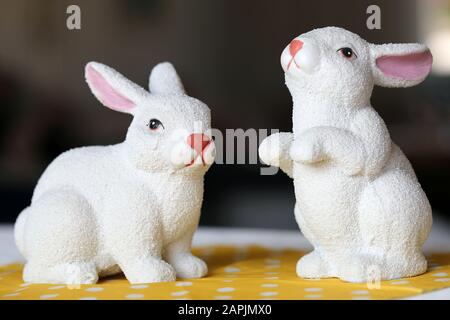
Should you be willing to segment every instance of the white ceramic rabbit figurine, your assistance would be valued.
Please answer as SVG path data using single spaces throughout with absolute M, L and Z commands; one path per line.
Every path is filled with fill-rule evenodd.
M 328 27 L 311 31 L 296 38 L 285 48 L 281 56 L 281 63 L 284 70 L 286 83 L 293 97 L 293 133 L 282 133 L 270 136 L 263 141 L 259 149 L 260 158 L 267 164 L 278 166 L 294 180 L 296 198 L 295 217 L 305 237 L 313 244 L 315 250 L 300 259 L 297 265 L 297 275 L 306 278 L 337 277 L 349 282 L 359 282 L 413 276 L 426 271 L 427 263 L 422 252 L 422 246 L 427 238 L 432 224 L 431 208 L 410 164 L 404 154 L 391 140 L 386 125 L 371 105 L 370 98 L 374 84 L 389 87 L 406 87 L 416 85 L 425 79 L 431 69 L 432 57 L 426 46 L 419 44 L 387 44 L 377 45 L 366 42 L 357 35 L 340 28 Z
M 203 197 L 203 176 L 214 160 L 215 148 L 214 142 L 205 134 L 210 128 L 210 110 L 205 104 L 186 95 L 178 75 L 170 63 L 161 63 L 154 68 L 150 76 L 150 92 L 133 83 L 114 70 L 100 63 L 92 62 L 85 67 L 86 80 L 95 96 L 108 108 L 134 115 L 124 143 L 108 146 L 82 147 L 65 152 L 52 162 L 41 177 L 34 191 L 31 205 L 20 214 L 15 226 L 16 244 L 27 260 L 23 275 L 24 281 L 36 283 L 89 284 L 97 282 L 98 277 L 115 274 L 122 271 L 131 283 L 143 283 L 173 281 L 178 277 L 185 278 L 203 277 L 207 272 L 207 266 L 203 261 L 191 254 L 191 241 L 198 224 Z

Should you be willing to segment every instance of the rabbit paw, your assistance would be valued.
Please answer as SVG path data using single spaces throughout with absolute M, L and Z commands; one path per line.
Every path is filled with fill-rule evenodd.
M 94 263 L 66 263 L 58 264 L 49 268 L 48 266 L 37 264 L 29 261 L 24 267 L 23 276 L 25 282 L 32 283 L 41 283 L 64 284 L 68 285 L 70 289 L 77 288 L 80 284 L 95 284 L 98 280 L 98 275 Z
M 327 277 L 327 269 L 325 264 L 319 254 L 315 251 L 314 251 L 307 254 L 300 259 L 297 263 L 296 268 L 296 272 L 299 277 L 304 278 L 310 279 Z
M 264 139 L 262 143 L 260 145 L 258 150 L 259 154 L 259 156 L 264 163 L 268 165 L 275 166 L 279 167 L 280 159 L 281 155 L 280 154 L 281 150 L 280 149 L 279 142 L 272 138 L 272 136 L 267 137 L 269 138 Z
M 317 141 L 309 140 L 294 142 L 290 150 L 290 156 L 294 161 L 306 164 L 310 164 L 318 162 L 323 160 L 323 154 L 321 146 Z
M 196 257 L 189 253 L 184 253 L 186 254 L 181 254 L 174 257 L 170 260 L 171 265 L 175 268 L 178 277 L 187 279 L 190 278 L 201 278 L 207 274 L 208 270 L 206 263 L 201 259 Z
M 342 280 L 347 282 L 360 283 L 370 281 L 373 276 L 375 276 L 373 280 L 380 280 L 379 277 L 380 270 L 378 265 L 373 261 L 367 257 L 358 256 L 354 256 L 343 260 L 343 264 L 340 266 L 338 266 L 338 277 Z
M 132 266 L 124 267 L 123 270 L 129 282 L 133 284 L 144 283 L 170 282 L 176 280 L 176 275 L 175 271 L 172 266 L 160 259 L 154 258 L 148 258 L 135 262 Z

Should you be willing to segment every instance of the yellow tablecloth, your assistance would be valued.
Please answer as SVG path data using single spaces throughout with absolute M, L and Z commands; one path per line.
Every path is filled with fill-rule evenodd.
M 245 247 L 214 246 L 194 249 L 194 253 L 207 261 L 209 268 L 208 277 L 166 283 L 134 285 L 130 285 L 122 275 L 101 279 L 97 285 L 83 285 L 76 288 L 59 285 L 34 285 L 24 284 L 22 280 L 22 265 L 18 264 L 0 267 L 0 299 L 391 299 L 411 296 L 438 289 L 450 287 L 450 254 L 430 255 L 428 259 L 430 267 L 428 273 L 415 277 L 382 282 L 378 288 L 374 285 L 345 283 L 337 279 L 306 280 L 297 277 L 295 273 L 295 264 L 304 252 L 292 250 L 271 250 L 255 246 Z

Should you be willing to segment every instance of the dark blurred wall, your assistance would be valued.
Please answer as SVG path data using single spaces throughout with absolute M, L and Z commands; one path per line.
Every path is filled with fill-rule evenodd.
M 0 221 L 13 221 L 22 208 L 28 205 L 34 185 L 47 164 L 62 151 L 81 145 L 110 144 L 122 141 L 131 118 L 102 107 L 90 93 L 83 79 L 84 66 L 88 61 L 96 60 L 112 66 L 145 88 L 150 70 L 156 63 L 167 60 L 174 63 L 184 82 L 189 94 L 206 102 L 212 108 L 213 126 L 222 130 L 226 128 L 272 128 L 291 130 L 291 98 L 285 86 L 279 58 L 282 49 L 295 36 L 313 28 L 331 25 L 345 27 L 372 42 L 418 42 L 416 2 L 411 0 L 383 1 L 272 1 L 144 0 L 48 1 L 2 0 L 0 4 L 0 76 L 1 122 L 0 159 L 0 199 L 3 203 Z M 450 113 L 448 91 L 449 79 L 432 77 L 419 87 L 405 89 L 375 89 L 372 103 L 389 125 L 393 138 L 410 158 L 435 209 L 449 216 L 450 189 L 447 185 L 450 178 Z M 259 165 L 214 165 L 207 176 L 202 224 L 265 227 L 296 228 L 293 213 L 294 198 L 292 182 L 280 172 L 274 176 L 259 176 Z M 69 4 L 79 4 L 82 14 L 82 30 L 70 31 L 65 27 L 66 9 Z M 366 9 L 369 4 L 378 4 L 382 11 L 382 30 L 366 29 Z

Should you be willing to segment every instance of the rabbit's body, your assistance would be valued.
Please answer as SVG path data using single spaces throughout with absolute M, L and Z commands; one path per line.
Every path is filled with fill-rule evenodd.
M 201 277 L 207 273 L 206 263 L 190 254 L 191 240 L 198 224 L 203 197 L 203 176 L 213 158 L 214 144 L 208 142 L 198 154 L 184 139 L 188 133 L 175 131 L 182 129 L 190 130 L 191 121 L 201 121 L 205 127 L 209 126 L 209 109 L 190 97 L 169 96 L 154 96 L 151 103 L 170 105 L 172 117 L 181 119 L 181 124 L 168 118 L 164 121 L 166 128 L 154 133 L 146 132 L 147 117 L 162 116 L 155 107 L 139 107 L 142 113 L 137 114 L 123 143 L 109 146 L 84 147 L 70 150 L 62 154 L 51 163 L 41 177 L 35 189 L 30 207 L 26 208 L 18 218 L 15 231 L 16 243 L 27 260 L 24 272 L 24 281 L 39 283 L 95 283 L 99 276 L 111 275 L 123 271 L 131 283 L 174 281 L 176 275 L 184 278 Z M 172 137 L 163 138 L 170 127 L 174 125 Z M 97 64 L 93 66 L 104 72 L 103 67 Z M 186 163 L 179 162 L 184 153 Z M 187 118 L 182 114 L 192 112 Z M 95 81 L 91 81 L 90 86 L 95 86 Z
M 371 106 L 370 99 L 374 83 L 392 86 L 405 86 L 417 84 L 428 74 L 431 63 L 425 47 L 418 45 L 390 45 L 378 46 L 369 44 L 356 35 L 340 28 L 324 28 L 311 31 L 293 40 L 283 52 L 281 61 L 286 74 L 286 83 L 293 97 L 293 134 L 281 133 L 267 138 L 260 146 L 260 156 L 265 163 L 278 166 L 294 179 L 296 199 L 295 217 L 304 235 L 314 245 L 314 251 L 301 258 L 297 265 L 297 275 L 308 278 L 337 277 L 347 281 L 358 282 L 411 276 L 425 272 L 427 264 L 421 250 L 431 228 L 431 208 L 408 160 L 398 147 L 392 142 L 385 123 Z M 415 58 L 406 57 L 406 62 L 413 64 L 407 68 L 393 68 L 402 49 L 422 60 L 418 61 L 419 71 L 413 74 Z M 385 66 L 377 64 L 384 50 L 395 58 Z M 390 78 L 390 73 L 396 73 L 396 77 Z M 340 52 L 345 48 L 345 56 Z M 406 78 L 400 77 L 403 71 Z
M 23 252 L 27 260 L 34 257 L 47 267 L 52 266 L 67 257 L 67 251 L 71 251 L 73 255 L 82 255 L 87 263 L 92 263 L 100 275 L 113 273 L 109 270 L 120 272 L 114 257 L 117 246 L 113 239 L 107 237 L 117 237 L 117 229 L 122 229 L 127 220 L 136 221 L 152 220 L 159 235 L 153 234 L 154 230 L 144 230 L 140 235 L 133 225 L 132 230 L 123 229 L 126 237 L 158 237 L 162 247 L 165 248 L 186 236 L 186 231 L 194 232 L 198 223 L 203 196 L 203 176 L 187 176 L 169 172 L 157 173 L 140 172 L 131 166 L 116 160 L 122 157 L 121 152 L 126 148 L 124 143 L 112 146 L 84 147 L 71 150 L 62 154 L 51 163 L 40 179 L 35 189 L 31 205 L 46 208 L 43 212 L 36 210 L 34 216 L 28 217 L 32 211 L 26 209 L 24 219 L 32 219 L 26 234 L 28 243 L 32 244 Z M 84 228 L 88 225 L 95 225 L 89 238 L 89 250 L 83 252 L 84 248 L 78 244 L 84 239 L 75 239 L 69 243 L 65 243 L 64 251 L 58 256 L 68 231 L 64 222 L 79 223 L 71 228 Z M 84 221 L 77 210 L 68 212 L 66 200 L 61 204 L 61 208 L 48 204 L 59 196 L 67 200 L 66 193 L 72 193 L 87 204 L 89 209 L 86 213 L 87 217 Z M 47 212 L 51 221 L 56 213 L 60 222 L 50 224 L 44 216 Z M 116 220 L 112 220 L 111 215 L 119 205 L 125 209 L 117 212 Z M 44 282 L 59 282 L 64 279 L 56 279 L 52 275 Z M 120 203 L 123 199 L 120 194 L 126 195 L 126 205 Z M 52 208 L 58 212 L 48 212 L 48 208 Z M 43 246 L 47 249 L 43 253 L 39 248 Z M 25 235 L 19 234 L 17 238 L 22 239 Z M 173 204 L 183 203 L 181 207 Z M 115 181 L 122 181 L 118 185 Z M 123 250 L 132 250 L 128 247 Z M 74 235 L 80 234 L 74 231 Z
M 174 228 L 185 220 L 197 224 L 203 197 L 203 175 L 187 175 L 170 172 L 151 173 L 138 170 L 126 162 L 113 161 L 121 157 L 122 150 L 126 150 L 126 142 L 118 145 L 85 147 L 70 150 L 57 157 L 49 166 L 39 181 L 35 189 L 32 200 L 32 204 L 44 195 L 48 191 L 67 188 L 77 190 L 91 205 L 94 211 L 98 213 L 100 220 L 107 209 L 105 205 L 116 201 L 118 189 L 137 203 L 147 198 L 154 198 L 152 202 L 147 204 L 152 208 L 143 211 L 158 214 L 163 228 L 163 237 L 165 243 L 170 243 L 180 236 Z M 172 207 L 173 203 L 184 203 L 181 209 Z M 120 185 L 114 185 L 117 180 L 121 181 Z M 111 190 L 112 184 L 117 189 Z
M 296 162 L 292 165 L 296 198 L 298 199 L 295 210 L 295 217 L 306 238 L 314 245 L 315 251 L 311 255 L 316 257 L 313 262 L 307 258 L 299 261 L 298 274 L 303 277 L 339 277 L 345 280 L 358 282 L 367 280 L 368 277 L 390 279 L 423 273 L 426 269 L 426 262 L 421 252 L 421 248 L 427 237 L 431 226 L 431 209 L 425 196 L 406 157 L 394 143 L 388 143 L 387 157 L 381 159 L 384 163 L 366 163 L 366 166 L 376 167 L 376 171 L 350 176 L 342 171 L 333 161 L 322 161 L 313 165 Z M 329 128 L 336 132 L 336 128 L 358 136 L 359 132 L 352 132 L 353 121 L 328 121 L 320 124 L 316 122 L 311 129 L 324 132 Z M 374 148 L 375 153 L 380 146 L 368 143 L 364 149 Z M 307 128 L 300 128 L 300 132 L 308 132 Z M 369 105 L 370 114 L 376 113 Z M 336 145 L 342 143 L 338 137 Z M 303 141 L 300 134 L 299 141 Z

